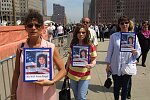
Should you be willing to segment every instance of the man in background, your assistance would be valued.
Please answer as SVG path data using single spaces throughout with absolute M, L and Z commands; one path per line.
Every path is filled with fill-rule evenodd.
M 98 43 L 97 36 L 95 30 L 94 30 L 89 27 L 90 25 L 90 19 L 88 17 L 84 17 L 83 19 L 82 17 L 82 24 L 83 24 L 87 26 L 90 32 L 90 38 L 91 42 L 94 44 L 96 51 L 97 49 Z

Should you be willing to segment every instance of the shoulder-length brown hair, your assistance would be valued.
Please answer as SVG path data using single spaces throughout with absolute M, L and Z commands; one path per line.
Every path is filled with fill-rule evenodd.
M 82 24 L 77 24 L 77 26 L 76 26 L 74 31 L 73 34 L 73 38 L 71 44 L 72 45 L 74 45 L 79 44 L 79 40 L 77 36 L 77 35 L 82 27 L 83 28 L 84 28 L 86 32 L 86 36 L 83 40 L 83 42 L 85 45 L 89 45 L 90 43 L 90 30 L 89 32 L 88 27 Z

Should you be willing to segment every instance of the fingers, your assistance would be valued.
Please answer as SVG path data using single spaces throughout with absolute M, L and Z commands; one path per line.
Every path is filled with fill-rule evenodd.
M 54 82 L 49 80 L 39 80 L 32 83 L 38 84 L 44 86 L 49 86 L 54 84 Z
M 130 52 L 132 52 L 132 54 L 137 55 L 137 51 L 138 50 L 134 49 Z

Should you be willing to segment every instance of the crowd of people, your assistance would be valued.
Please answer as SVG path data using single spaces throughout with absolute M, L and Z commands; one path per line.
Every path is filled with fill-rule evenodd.
M 111 73 L 113 81 L 114 86 L 113 87 L 114 100 L 119 100 L 119 94 L 121 89 L 121 100 L 126 100 L 126 98 L 131 99 L 131 95 L 132 75 L 136 75 L 136 64 L 139 63 L 139 59 L 142 55 L 142 66 L 146 68 L 146 60 L 147 54 L 150 48 L 150 36 L 149 25 L 147 21 L 143 21 L 142 26 L 135 25 L 127 16 L 121 16 L 118 20 L 118 25 L 92 25 L 89 18 L 87 17 L 82 18 L 81 23 L 76 24 L 71 26 L 71 28 L 67 29 L 62 25 L 60 24 L 57 26 L 53 24 L 44 24 L 43 17 L 38 12 L 34 10 L 30 10 L 25 19 L 24 25 L 26 30 L 28 34 L 28 38 L 23 47 L 19 45 L 16 53 L 16 58 L 15 69 L 12 82 L 11 94 L 12 94 L 11 100 L 57 100 L 56 89 L 55 83 L 60 80 L 64 77 L 70 79 L 70 86 L 73 92 L 75 100 L 86 100 L 86 96 L 88 95 L 88 87 L 90 83 L 91 76 L 91 72 L 92 68 L 96 65 L 97 50 L 98 42 L 98 38 L 100 38 L 100 41 L 104 42 L 104 36 L 110 37 L 109 44 L 105 61 L 106 63 L 106 73 Z M 38 80 L 34 82 L 23 82 L 23 68 L 24 56 L 22 52 L 23 48 L 52 48 L 52 65 L 56 65 L 52 67 L 52 80 Z M 73 46 L 89 46 L 90 50 L 89 56 L 90 62 L 84 66 L 72 66 L 72 56 L 74 52 L 72 50 Z M 64 64 L 61 58 L 56 46 L 52 43 L 53 38 L 58 36 L 58 46 L 63 46 L 63 37 L 69 30 L 73 35 L 68 52 L 68 58 L 66 64 L 66 70 Z M 132 45 L 134 42 L 134 47 L 130 51 L 126 52 L 120 52 L 121 34 L 124 33 L 130 33 L 132 32 L 136 32 L 135 40 L 129 41 Z M 55 76 L 54 67 L 56 67 L 58 71 Z M 127 71 L 126 67 L 130 68 L 132 67 L 133 69 Z M 83 55 L 85 56 L 87 52 L 83 52 Z

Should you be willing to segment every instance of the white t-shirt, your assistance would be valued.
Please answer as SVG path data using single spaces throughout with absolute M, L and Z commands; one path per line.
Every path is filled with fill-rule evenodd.
M 58 26 L 57 29 L 58 34 L 63 34 L 64 33 L 63 28 L 62 26 Z
M 90 39 L 94 45 L 95 46 L 99 45 L 98 44 L 98 42 L 95 30 L 94 30 L 90 28 L 88 28 L 90 32 L 91 37 L 90 38 Z

